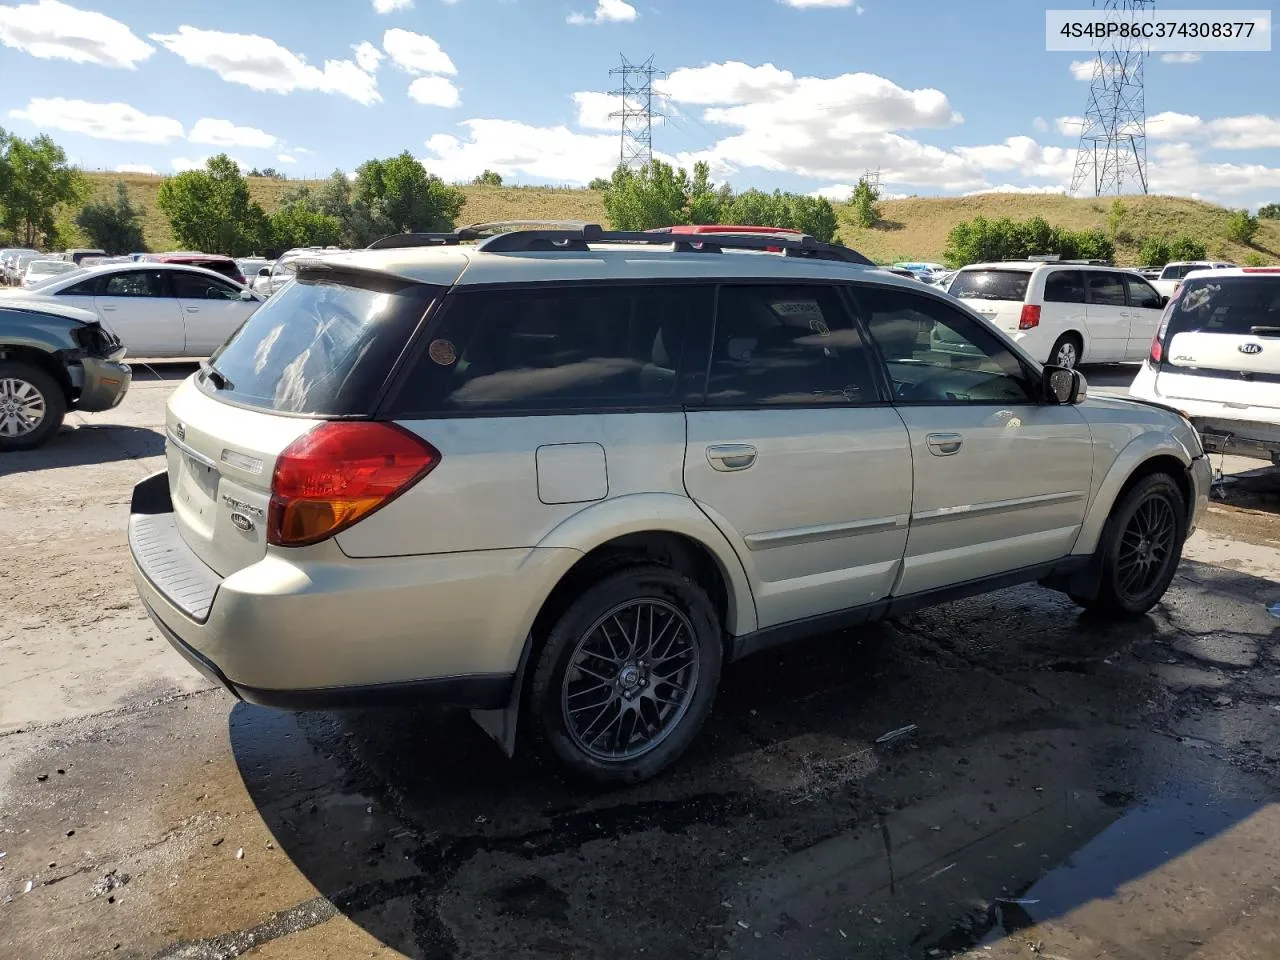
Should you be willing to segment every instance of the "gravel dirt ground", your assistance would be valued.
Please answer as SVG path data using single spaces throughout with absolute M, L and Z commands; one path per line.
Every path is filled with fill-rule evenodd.
M 131 484 L 162 466 L 162 403 L 187 366 L 139 372 L 124 406 L 105 415 L 76 416 L 45 450 L 0 461 L 0 958 L 16 960 L 413 957 L 430 958 L 1010 958 L 1150 960 L 1271 960 L 1280 954 L 1280 767 L 1280 622 L 1266 608 L 1280 598 L 1280 472 L 1228 458 L 1222 490 L 1164 602 L 1144 621 L 1118 626 L 1091 620 L 1065 598 L 1037 587 L 1018 588 L 762 655 L 729 668 L 712 718 L 688 756 L 654 783 L 601 794 L 580 790 L 527 760 L 508 761 L 464 715 L 426 710 L 284 714 L 239 703 L 192 672 L 144 617 L 128 575 L 124 532 Z M 1123 391 L 1126 371 L 1089 371 L 1095 389 Z M 882 744 L 879 737 L 910 724 L 913 730 Z

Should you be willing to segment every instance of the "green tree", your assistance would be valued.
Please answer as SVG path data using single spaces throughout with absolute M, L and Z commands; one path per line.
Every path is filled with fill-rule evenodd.
M 1139 252 L 1139 260 L 1142 265 L 1162 267 L 1172 259 L 1170 242 L 1166 239 L 1161 237 L 1148 237 L 1143 240 Z
M 780 191 L 771 194 L 755 188 L 736 194 L 726 208 L 724 222 L 745 226 L 766 226 L 791 228 L 790 218 L 786 203 Z
M 1187 235 L 1180 235 L 1170 243 L 1169 256 L 1169 261 L 1193 261 L 1205 259 L 1207 254 L 1205 244 Z
M 659 160 L 654 160 L 636 171 L 620 164 L 615 170 L 604 198 L 605 210 L 613 227 L 618 230 L 642 230 L 687 223 L 686 207 L 690 186 L 686 171 L 682 169 L 677 172 L 673 167 Z
M 1235 210 L 1229 215 L 1226 227 L 1227 238 L 1242 244 L 1251 245 L 1254 238 L 1259 228 L 1258 218 L 1249 214 L 1247 210 Z
M 860 178 L 853 192 L 850 202 L 855 222 L 860 226 L 866 228 L 874 227 L 880 221 L 880 212 L 877 204 L 880 198 L 880 191 L 869 183 L 865 176 Z
M 478 186 L 486 186 L 501 187 L 503 184 L 503 177 L 498 173 L 489 169 L 485 169 L 482 173 L 473 179 L 472 184 Z
M 693 178 L 690 182 L 686 204 L 687 210 L 687 222 L 693 224 L 716 224 L 722 222 L 726 199 L 733 196 L 726 186 L 719 191 L 710 180 L 710 167 L 706 162 L 700 161 L 694 164 Z
M 304 184 L 282 197 L 280 207 L 270 216 L 271 231 L 275 247 L 281 251 L 296 247 L 337 245 L 343 240 L 344 224 L 340 218 L 322 211 L 315 194 Z
M 1112 239 L 1116 239 L 1120 233 L 1126 217 L 1127 211 L 1123 202 L 1117 197 L 1113 199 L 1109 210 L 1107 222 L 1107 231 Z
M 1074 232 L 1050 225 L 1043 218 L 1035 217 L 1021 223 L 1005 218 L 994 220 L 976 217 L 956 224 L 949 233 L 944 259 L 949 266 L 958 267 L 977 262 L 989 262 L 1024 258 L 1028 256 L 1056 254 L 1065 259 L 1090 259 L 1113 260 L 1115 253 L 1115 243 L 1101 230 Z
M 1280 219 L 1280 203 L 1270 203 L 1260 207 L 1257 216 L 1262 219 Z
M 1251 252 L 1244 257 L 1244 266 L 1255 267 L 1262 267 L 1268 265 L 1268 258 L 1257 252 Z
M 141 211 L 132 205 L 126 184 L 118 180 L 115 185 L 115 200 L 104 199 L 85 205 L 75 218 L 75 223 L 85 235 L 89 243 L 111 255 L 117 255 L 138 251 L 145 251 Z
M 353 243 L 363 246 L 383 236 L 395 233 L 418 232 L 438 232 L 452 230 L 465 202 L 465 195 L 457 188 L 445 184 L 439 177 L 429 174 L 418 160 L 407 151 L 395 157 L 368 161 L 357 168 L 351 219 L 347 222 Z
M 604 191 L 609 189 L 611 182 L 610 180 L 602 177 L 596 177 L 591 180 L 588 185 L 588 189 L 594 191 Z
M 822 242 L 835 242 L 838 230 L 838 218 L 830 202 L 824 198 L 795 194 L 784 194 L 788 226 L 809 235 Z
M 3 225 L 18 243 L 25 246 L 56 245 L 57 210 L 60 206 L 79 203 L 87 191 L 85 179 L 76 168 L 69 164 L 63 149 L 47 136 L 43 135 L 27 140 L 0 133 L 0 199 L 0 210 L 3 214 Z
M 264 251 L 272 246 L 270 223 L 260 205 L 250 199 L 247 183 L 237 164 L 224 153 L 208 159 L 205 170 L 186 171 L 164 182 L 158 192 L 157 205 L 167 218 L 178 245 L 203 252 L 242 256 Z

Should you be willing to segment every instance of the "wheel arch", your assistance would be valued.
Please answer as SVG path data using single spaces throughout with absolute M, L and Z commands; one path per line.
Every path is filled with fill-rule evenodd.
M 1152 434 L 1142 434 L 1130 442 L 1115 459 L 1099 486 L 1087 512 L 1072 553 L 1077 554 L 1092 554 L 1096 549 L 1108 519 L 1116 504 L 1134 484 L 1144 477 L 1157 472 L 1165 472 L 1173 477 L 1183 495 L 1189 517 L 1194 509 L 1194 489 L 1188 470 L 1193 459 L 1181 442 L 1171 434 L 1162 433 Z
M 23 345 L 0 345 L 0 361 L 22 363 L 28 364 L 51 376 L 61 389 L 68 408 L 74 405 L 75 390 L 65 365 L 53 354 L 35 347 Z

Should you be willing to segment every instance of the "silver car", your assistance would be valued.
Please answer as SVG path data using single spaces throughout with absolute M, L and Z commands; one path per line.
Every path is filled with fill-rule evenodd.
M 1045 583 L 1106 616 L 1139 617 L 1163 596 L 1207 498 L 1211 472 L 1193 427 L 1172 409 L 1087 395 L 1080 372 L 1041 366 L 972 310 L 925 285 L 877 270 L 856 252 L 802 238 L 721 235 L 698 245 L 649 234 L 612 234 L 592 227 L 519 230 L 464 244 L 488 231 L 391 239 L 368 251 L 296 262 L 296 276 L 170 398 L 166 418 L 168 468 L 135 487 L 128 532 L 139 593 L 165 637 L 198 669 L 246 701 L 294 709 L 413 699 L 467 707 L 509 753 L 520 740 L 595 782 L 631 782 L 654 775 L 684 752 L 710 711 L 725 663 L 780 643 L 1023 582 Z M 937 329 L 968 350 L 935 350 Z

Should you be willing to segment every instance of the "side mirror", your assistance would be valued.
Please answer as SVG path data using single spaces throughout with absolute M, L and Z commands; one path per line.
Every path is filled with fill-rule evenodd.
M 251 302 L 257 299 L 252 291 L 248 288 L 240 290 L 239 299 L 242 301 Z
M 1042 381 L 1042 392 L 1047 402 L 1057 405 L 1077 404 L 1083 402 L 1087 396 L 1087 383 L 1083 375 L 1078 371 L 1056 366 L 1047 366 L 1043 368 Z
M 258 272 L 257 277 L 269 277 L 271 272 L 270 267 L 262 267 Z
M 1170 300 L 1170 296 L 1162 296 L 1160 302 L 1161 309 L 1167 306 Z

